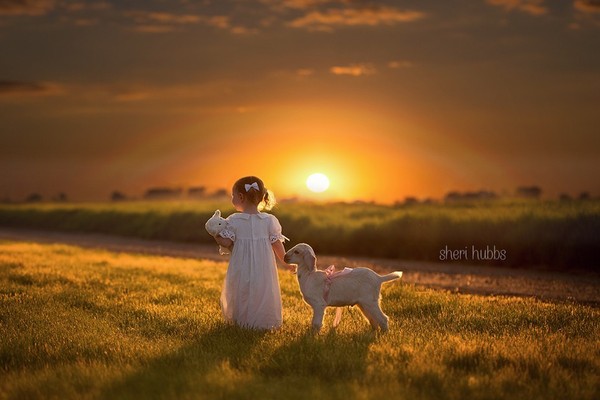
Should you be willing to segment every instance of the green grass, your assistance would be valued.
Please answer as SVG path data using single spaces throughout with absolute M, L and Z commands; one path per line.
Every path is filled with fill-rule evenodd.
M 541 266 L 568 270 L 577 269 L 598 270 L 597 254 L 600 250 L 600 200 L 565 202 L 549 201 L 499 200 L 497 201 L 439 205 L 419 205 L 407 207 L 397 207 L 373 204 L 313 204 L 309 203 L 281 204 L 273 210 L 283 226 L 284 234 L 292 239 L 291 244 L 308 241 L 318 253 L 435 261 L 439 261 L 439 252 L 446 247 L 454 249 L 495 247 L 506 251 L 506 260 L 466 260 L 471 262 L 521 267 Z M 0 226 L 5 226 L 77 232 L 90 232 L 195 243 L 213 243 L 213 239 L 204 231 L 204 223 L 218 207 L 227 215 L 233 211 L 230 204 L 211 201 L 185 202 L 146 202 L 0 205 Z
M 342 399 L 597 399 L 600 395 L 600 310 L 570 303 L 544 303 L 531 299 L 467 296 L 417 288 L 397 282 L 384 286 L 382 307 L 392 320 L 388 334 L 374 334 L 356 309 L 347 310 L 336 332 L 331 328 L 332 316 L 327 316 L 322 334 L 313 337 L 307 330 L 311 317 L 310 308 L 301 301 L 294 275 L 280 271 L 284 310 L 284 328 L 274 332 L 256 332 L 225 325 L 221 320 L 218 299 L 227 264 L 208 261 L 120 254 L 59 245 L 1 242 L 0 247 L 0 398 L 121 399 L 137 398 Z

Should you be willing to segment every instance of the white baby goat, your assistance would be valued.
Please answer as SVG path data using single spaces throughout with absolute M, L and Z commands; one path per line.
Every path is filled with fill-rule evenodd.
M 402 272 L 398 271 L 382 276 L 367 268 L 356 268 L 347 273 L 342 273 L 332 279 L 328 279 L 327 273 L 316 268 L 316 255 L 309 244 L 301 243 L 288 250 L 284 258 L 285 262 L 297 265 L 297 276 L 301 292 L 305 301 L 313 308 L 312 328 L 317 331 L 321 329 L 326 306 L 340 307 L 357 305 L 370 323 L 373 329 L 381 328 L 384 332 L 388 330 L 388 318 L 382 311 L 380 307 L 380 291 L 382 283 L 401 278 Z M 341 316 L 341 308 L 338 309 L 334 324 L 336 326 Z

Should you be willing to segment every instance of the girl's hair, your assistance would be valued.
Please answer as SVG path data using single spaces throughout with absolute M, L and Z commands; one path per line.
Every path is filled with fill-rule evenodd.
M 233 191 L 240 193 L 249 201 L 253 204 L 257 205 L 259 211 L 265 210 L 268 211 L 274 207 L 276 203 L 275 197 L 272 191 L 268 190 L 264 185 L 263 181 L 259 178 L 254 176 L 247 176 L 237 180 L 233 186 Z M 258 191 L 254 186 L 249 187 L 249 190 L 246 190 L 246 185 L 253 185 L 255 182 L 258 187 Z

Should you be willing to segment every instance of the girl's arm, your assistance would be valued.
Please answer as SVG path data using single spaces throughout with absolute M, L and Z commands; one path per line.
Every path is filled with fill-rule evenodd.
M 287 269 L 293 272 L 295 271 L 295 266 L 291 264 L 286 263 L 284 260 L 285 253 L 285 249 L 282 242 L 278 240 L 277 242 L 272 243 L 272 247 L 275 254 L 278 259 L 284 264 Z
M 218 244 L 223 247 L 228 248 L 230 251 L 233 245 L 233 241 L 231 239 L 225 238 L 218 236 L 216 236 L 215 239 L 217 243 Z

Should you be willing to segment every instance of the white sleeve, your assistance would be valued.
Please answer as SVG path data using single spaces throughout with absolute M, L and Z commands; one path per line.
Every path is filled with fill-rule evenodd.
M 269 234 L 269 239 L 271 243 L 274 243 L 278 241 L 284 242 L 286 240 L 290 241 L 289 240 L 289 238 L 285 237 L 282 233 L 282 228 L 279 222 L 275 216 L 271 215 L 271 222 Z

